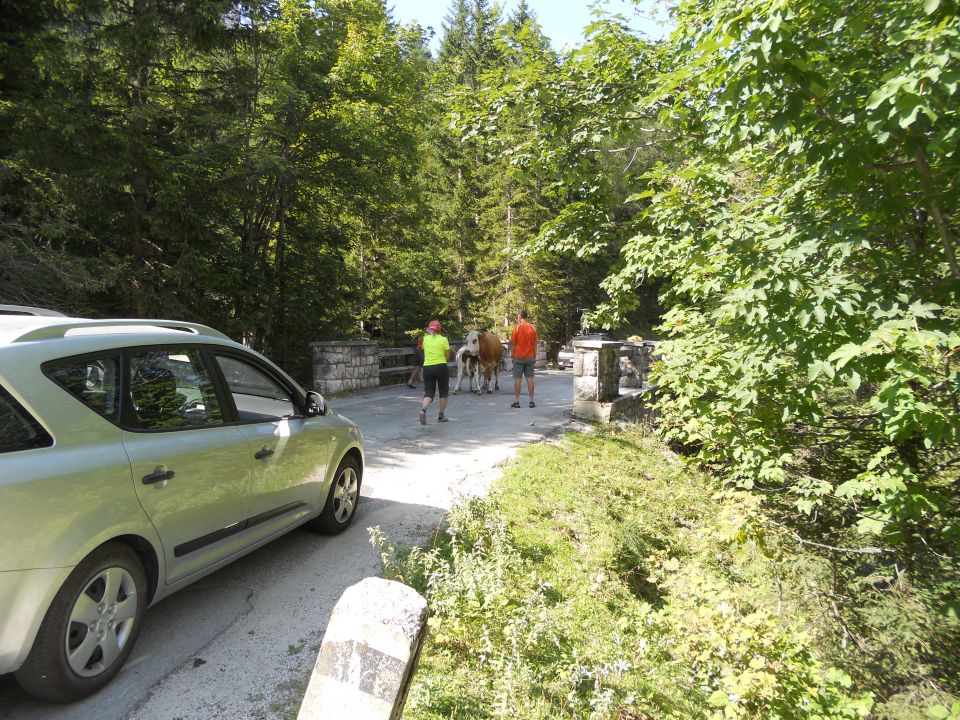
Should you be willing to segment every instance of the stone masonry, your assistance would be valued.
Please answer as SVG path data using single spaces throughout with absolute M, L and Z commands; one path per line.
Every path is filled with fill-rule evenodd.
M 379 386 L 379 350 L 376 342 L 368 340 L 354 340 L 352 341 L 331 341 L 310 343 L 313 353 L 313 377 L 315 389 L 324 394 L 330 394 Z

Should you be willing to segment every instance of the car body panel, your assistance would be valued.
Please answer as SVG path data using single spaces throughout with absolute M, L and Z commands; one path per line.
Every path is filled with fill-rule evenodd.
M 5 612 L 0 618 L 0 674 L 13 671 L 22 665 L 32 645 L 48 607 L 73 567 L 22 570 L 18 571 L 0 571 L 0 606 Z
M 131 490 L 130 464 L 119 443 L 120 431 L 116 428 L 116 440 L 83 446 L 63 446 L 13 453 L 4 459 L 0 476 L 0 506 L 3 512 L 3 540 L 0 544 L 0 570 L 9 571 L 42 568 L 73 567 L 89 550 L 89 538 L 97 536 L 102 528 L 142 529 L 148 523 Z
M 253 473 L 250 518 L 297 505 L 306 506 L 310 513 L 317 512 L 326 475 L 332 436 L 325 417 L 308 418 L 297 417 L 243 425 L 238 428 L 248 439 L 253 460 Z M 266 451 L 272 454 L 257 459 L 257 454 Z
M 221 555 L 235 552 L 240 539 L 230 529 L 248 518 L 251 472 L 248 440 L 234 425 L 206 428 L 144 433 L 124 431 L 122 441 L 132 468 L 134 489 L 143 509 L 156 529 L 164 549 L 167 582 L 172 582 L 213 562 Z M 176 473 L 171 479 L 149 484 L 142 480 L 160 468 Z M 212 541 L 218 532 L 225 534 L 222 540 Z M 191 543 L 197 546 L 188 552 Z

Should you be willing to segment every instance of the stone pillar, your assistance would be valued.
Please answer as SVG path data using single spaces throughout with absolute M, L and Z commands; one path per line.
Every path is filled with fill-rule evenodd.
M 536 349 L 535 366 L 536 369 L 545 369 L 547 365 L 547 348 L 546 341 L 542 340 L 538 340 Z
M 625 342 L 622 347 L 620 354 L 621 376 L 621 383 L 624 388 L 642 388 L 643 380 L 644 354 L 643 342 Z
M 379 349 L 376 341 L 362 340 L 354 341 L 332 341 L 311 343 L 313 354 L 313 371 L 314 389 L 324 394 L 330 394 L 379 386 Z
M 367 578 L 346 589 L 332 612 L 297 720 L 399 720 L 425 635 L 428 608 L 426 600 L 413 589 L 400 583 L 379 578 Z
M 619 358 L 621 343 L 609 341 L 590 341 L 574 341 L 575 356 L 574 365 L 574 402 L 581 401 L 599 403 L 610 403 L 619 396 L 620 367 Z
M 502 343 L 504 349 L 501 364 L 501 369 L 506 372 L 511 372 L 513 363 L 512 356 L 512 343 L 508 340 L 502 341 Z

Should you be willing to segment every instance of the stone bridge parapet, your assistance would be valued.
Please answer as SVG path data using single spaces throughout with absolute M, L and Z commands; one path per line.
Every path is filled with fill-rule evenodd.
M 385 385 L 405 382 L 409 373 L 413 368 L 414 347 L 381 347 L 374 340 L 335 340 L 311 343 L 313 388 L 324 394 L 331 394 L 355 391 Z M 536 368 L 546 368 L 546 343 L 540 340 L 537 345 Z M 452 359 L 456 352 L 463 344 L 463 340 L 450 340 L 451 361 L 448 365 L 451 376 L 456 377 L 456 366 Z M 501 372 L 509 372 L 512 367 L 510 342 L 505 341 Z

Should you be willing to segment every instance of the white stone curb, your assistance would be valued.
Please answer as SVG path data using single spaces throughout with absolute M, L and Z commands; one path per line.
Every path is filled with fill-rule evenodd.
M 353 720 L 398 720 L 401 716 L 408 688 L 425 634 L 427 615 L 427 602 L 419 593 L 404 584 L 379 578 L 367 578 L 345 590 L 332 613 L 297 720 L 331 720 L 342 718 Z

